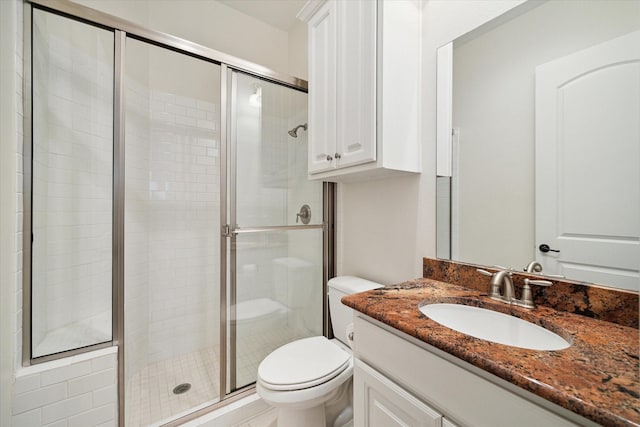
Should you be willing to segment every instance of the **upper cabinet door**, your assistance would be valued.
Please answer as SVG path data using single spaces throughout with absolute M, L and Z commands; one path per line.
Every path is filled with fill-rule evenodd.
M 336 76 L 337 22 L 336 14 L 337 2 L 328 0 L 313 16 L 308 22 L 309 40 L 309 62 L 314 65 L 309 68 L 309 136 L 308 165 L 310 173 L 326 171 L 335 167 L 336 127 L 336 116 L 335 112 L 336 98 Z
M 419 122 L 420 54 L 420 3 L 413 0 L 380 1 L 376 0 L 308 0 L 297 16 L 309 25 L 309 138 L 309 178 L 341 182 L 361 180 L 407 173 L 419 173 L 421 169 Z
M 338 167 L 349 166 L 369 162 L 376 160 L 376 34 L 376 10 L 377 2 L 369 0 L 338 1 L 338 54 L 337 131 L 336 158 Z

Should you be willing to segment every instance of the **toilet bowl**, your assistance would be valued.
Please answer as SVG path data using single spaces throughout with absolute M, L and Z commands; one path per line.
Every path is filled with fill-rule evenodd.
M 340 302 L 341 298 L 346 295 L 382 287 L 382 285 L 352 276 L 342 276 L 330 280 L 328 286 L 330 310 L 335 338 L 330 340 L 323 336 L 315 336 L 294 341 L 278 348 L 268 355 L 261 363 L 258 369 L 257 392 L 263 400 L 278 409 L 278 427 L 323 427 L 333 424 L 333 419 L 351 403 L 351 381 L 353 370 L 353 358 L 347 337 L 347 331 L 352 321 L 353 311 Z

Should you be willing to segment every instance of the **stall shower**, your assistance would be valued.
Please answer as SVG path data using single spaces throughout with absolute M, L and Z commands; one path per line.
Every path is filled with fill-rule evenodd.
M 307 180 L 307 112 L 306 82 L 253 69 L 244 62 L 176 38 L 140 28 L 112 16 L 79 8 L 61 11 L 32 5 L 29 12 L 31 45 L 31 148 L 25 193 L 31 200 L 26 223 L 32 237 L 29 243 L 28 317 L 25 364 L 38 363 L 95 348 L 118 345 L 121 419 L 126 426 L 161 425 L 239 393 L 255 382 L 258 363 L 273 349 L 295 339 L 323 333 L 325 317 L 323 295 L 327 272 L 330 185 Z M 308 222 L 297 224 L 302 206 L 308 210 Z

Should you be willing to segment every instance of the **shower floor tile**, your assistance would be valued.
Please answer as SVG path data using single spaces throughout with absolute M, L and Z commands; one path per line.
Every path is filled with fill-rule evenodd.
M 150 364 L 128 381 L 126 389 L 126 426 L 150 426 L 165 420 L 173 418 L 180 414 L 190 411 L 195 407 L 217 401 L 219 392 L 218 374 L 219 356 L 216 348 L 209 348 L 174 358 Z M 186 383 L 190 384 L 190 389 L 182 394 L 173 394 L 174 387 Z
M 193 410 L 219 401 L 219 348 L 216 346 L 150 364 L 129 379 L 126 385 L 125 427 L 157 426 L 187 414 Z M 259 363 L 274 349 L 291 341 L 308 336 L 310 334 L 286 327 L 270 331 L 251 334 L 245 332 L 238 336 L 236 345 L 238 355 L 236 362 L 238 388 L 254 383 Z M 242 425 L 242 427 L 268 427 L 274 425 L 270 420 L 270 414 Z M 181 394 L 174 394 L 173 389 L 177 386 L 188 382 L 192 388 Z

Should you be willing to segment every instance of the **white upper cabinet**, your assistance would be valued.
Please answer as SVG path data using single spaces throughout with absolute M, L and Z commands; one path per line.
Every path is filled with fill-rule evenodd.
M 420 46 L 420 23 L 419 2 L 412 0 L 377 1 L 365 0 L 310 0 L 297 16 L 308 24 L 309 38 L 309 149 L 308 170 L 310 179 L 321 179 L 329 181 L 352 181 L 405 173 L 419 173 L 421 169 L 419 136 Z
M 336 107 L 336 62 L 337 39 L 336 35 L 337 23 L 336 11 L 337 3 L 332 1 L 324 4 L 313 16 L 308 22 L 309 42 L 309 61 L 317 65 L 310 72 L 310 86 L 309 91 L 315 94 L 314 101 L 309 106 L 309 122 L 313 124 L 309 128 L 316 128 L 313 138 L 309 134 L 309 141 L 313 140 L 315 144 L 309 146 L 308 153 L 308 167 L 310 173 L 323 171 L 331 169 L 334 165 L 333 158 L 335 151 L 336 115 L 324 113 Z

